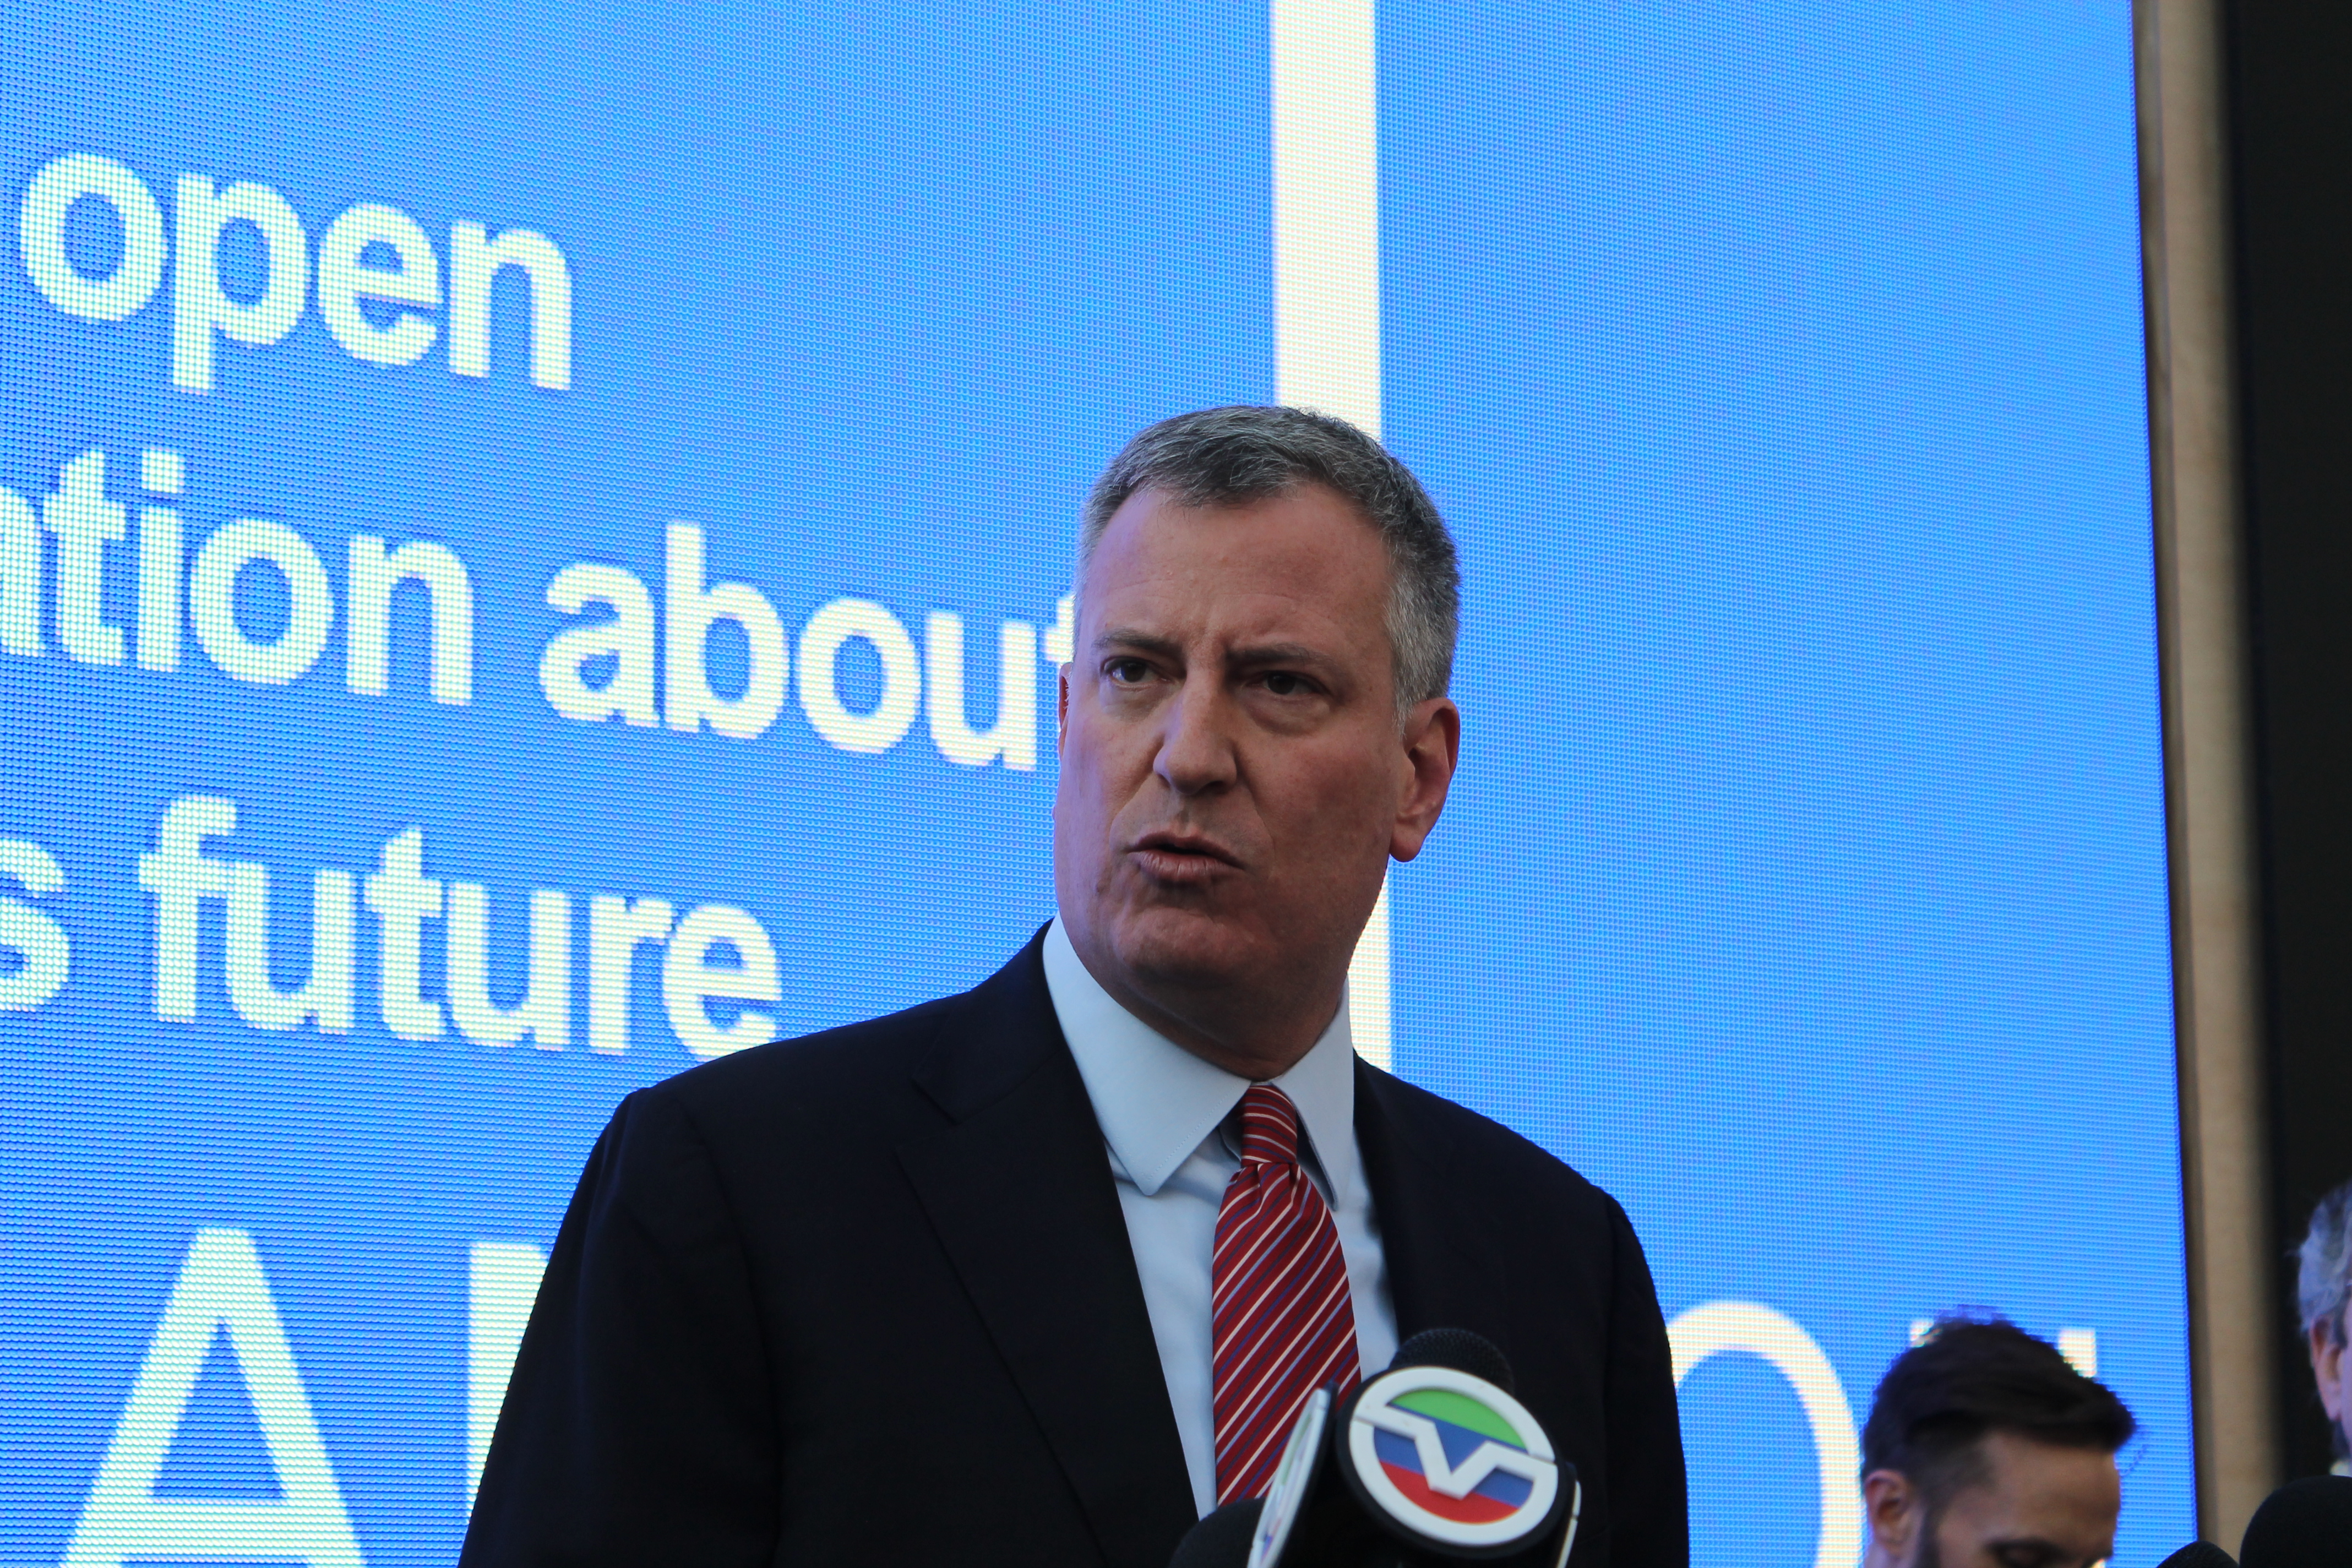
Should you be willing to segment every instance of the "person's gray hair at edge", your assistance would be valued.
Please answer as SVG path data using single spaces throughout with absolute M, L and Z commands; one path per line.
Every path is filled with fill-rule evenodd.
M 1237 505 L 1286 493 L 1303 482 L 1321 483 L 1352 503 L 1383 539 L 1392 569 L 1385 621 L 1392 649 L 1397 706 L 1401 716 L 1417 703 L 1447 693 L 1458 631 L 1460 583 L 1455 548 L 1438 509 L 1414 475 L 1370 436 L 1339 417 L 1287 406 L 1228 405 L 1182 415 L 1153 424 L 1135 436 L 1097 479 L 1083 510 L 1076 566 L 1079 584 L 1113 515 L 1133 494 L 1155 488 L 1191 508 Z
M 2344 1183 L 2323 1197 L 2314 1211 L 2309 1230 L 2299 1247 L 2300 1265 L 2298 1292 L 2301 1325 L 2305 1335 L 2325 1323 L 2336 1342 L 2343 1342 L 2345 1335 L 2344 1310 L 2352 1299 L 2352 1182 Z
M 2299 1247 L 2298 1303 L 2302 1332 L 2306 1342 L 2315 1330 L 2324 1327 L 2331 1342 L 2344 1344 L 2346 1338 L 2346 1308 L 2352 1300 L 2352 1181 L 2347 1181 L 2326 1194 L 2314 1210 L 2307 1233 Z M 2340 1458 L 2352 1453 L 2352 1445 L 2339 1424 L 2333 1434 L 2336 1452 Z

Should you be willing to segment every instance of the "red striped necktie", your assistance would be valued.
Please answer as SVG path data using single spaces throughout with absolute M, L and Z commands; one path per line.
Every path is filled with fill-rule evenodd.
M 1301 1406 L 1316 1388 L 1333 1383 L 1350 1387 L 1360 1376 L 1356 1331 L 1346 1267 L 1330 1209 L 1299 1163 L 1299 1121 L 1287 1095 L 1271 1084 L 1255 1084 L 1242 1100 L 1242 1166 L 1227 1185 L 1217 1218 L 1213 1265 L 1213 1397 L 1218 1503 L 1262 1495 Z

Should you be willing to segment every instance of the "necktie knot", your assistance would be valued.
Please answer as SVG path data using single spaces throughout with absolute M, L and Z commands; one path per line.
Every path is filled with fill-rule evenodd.
M 1241 1102 L 1242 1131 L 1240 1157 L 1245 1165 L 1297 1164 L 1299 1150 L 1299 1119 L 1295 1106 L 1283 1090 L 1269 1082 L 1252 1085 Z

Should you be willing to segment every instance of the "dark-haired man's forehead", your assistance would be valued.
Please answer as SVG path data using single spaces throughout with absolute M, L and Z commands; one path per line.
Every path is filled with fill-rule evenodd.
M 1945 1500 L 1946 1510 L 1978 1531 L 1979 1542 L 2039 1543 L 2053 1563 L 2089 1563 L 2110 1552 L 2120 1503 L 2120 1480 L 2110 1451 L 2048 1443 L 2023 1433 L 1995 1428 L 1973 1445 L 1984 1465 L 1979 1476 L 1958 1485 Z

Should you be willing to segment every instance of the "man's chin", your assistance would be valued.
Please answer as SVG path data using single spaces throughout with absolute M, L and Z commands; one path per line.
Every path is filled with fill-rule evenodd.
M 1160 907 L 1130 912 L 1114 921 L 1108 934 L 1112 954 L 1118 964 L 1142 984 L 1193 990 L 1212 988 L 1244 979 L 1265 957 L 1259 935 L 1234 920 L 1197 910 Z

